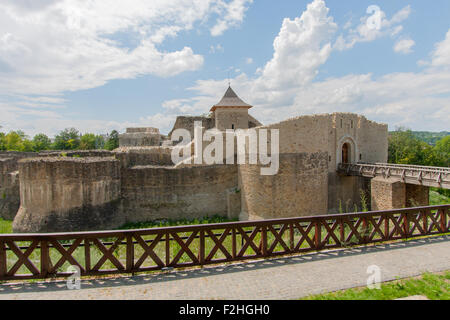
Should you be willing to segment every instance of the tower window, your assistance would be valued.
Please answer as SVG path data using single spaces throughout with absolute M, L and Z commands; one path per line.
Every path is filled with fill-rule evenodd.
M 235 127 L 234 124 L 232 124 L 232 128 L 234 131 Z
M 340 126 L 342 129 L 343 125 L 343 121 L 344 120 L 340 119 Z

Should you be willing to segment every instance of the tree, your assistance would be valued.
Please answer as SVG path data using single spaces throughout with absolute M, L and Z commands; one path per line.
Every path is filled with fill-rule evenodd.
M 117 131 L 115 130 L 113 130 L 109 135 L 104 147 L 107 150 L 113 150 L 119 147 L 119 135 Z
M 39 152 L 43 150 L 49 150 L 51 146 L 51 140 L 49 139 L 47 135 L 41 133 L 34 136 L 33 141 L 33 151 L 38 152 Z
M 22 135 L 21 132 L 12 131 L 5 136 L 6 140 L 6 150 L 11 151 L 23 151 Z
M 448 167 L 450 167 L 450 136 L 446 136 L 437 142 L 435 148 L 436 152 L 443 162 L 443 166 Z
M 52 147 L 53 149 L 60 150 L 75 150 L 79 148 L 80 144 L 80 135 L 79 131 L 74 128 L 66 128 L 66 129 L 62 131 L 57 135 L 55 137 L 55 141 Z
M 80 141 L 80 149 L 83 150 L 91 150 L 96 148 L 96 137 L 95 135 L 90 133 L 85 133 L 87 134 L 82 135 Z
M 6 135 L 2 132 L 0 132 L 0 151 L 5 151 L 7 150 L 6 143 Z
M 414 136 L 411 130 L 406 130 L 401 128 L 396 131 L 391 133 L 389 136 L 389 145 L 388 149 L 389 161 L 390 163 L 405 164 L 423 164 L 424 158 L 424 149 L 426 149 L 426 143 L 422 142 Z

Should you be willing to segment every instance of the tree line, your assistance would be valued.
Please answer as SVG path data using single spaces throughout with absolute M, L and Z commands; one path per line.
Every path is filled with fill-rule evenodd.
M 76 128 L 67 128 L 57 134 L 53 140 L 43 133 L 37 134 L 31 139 L 22 131 L 11 131 L 7 133 L 0 132 L 0 151 L 38 152 L 48 150 L 91 150 L 98 149 L 113 150 L 119 146 L 118 132 L 114 130 L 110 133 L 106 135 L 98 135 L 90 133 L 81 134 Z
M 417 137 L 417 136 L 413 131 L 401 128 L 397 130 L 389 133 L 389 140 L 388 159 L 389 163 L 400 164 L 406 164 L 443 167 L 450 167 L 450 135 L 448 135 L 435 142 L 435 145 L 429 144 Z

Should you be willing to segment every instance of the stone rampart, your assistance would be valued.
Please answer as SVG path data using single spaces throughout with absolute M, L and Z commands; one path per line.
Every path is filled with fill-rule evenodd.
M 43 158 L 24 159 L 19 162 L 20 184 L 20 208 L 13 222 L 13 232 L 44 232 L 67 231 L 98 230 L 116 227 L 123 222 L 123 217 L 119 214 L 117 207 L 120 196 L 120 162 L 112 158 L 72 158 L 62 157 L 56 158 L 49 157 Z

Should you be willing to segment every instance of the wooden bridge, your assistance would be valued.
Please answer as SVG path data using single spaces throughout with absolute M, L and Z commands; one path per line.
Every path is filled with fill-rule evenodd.
M 349 175 L 355 175 L 374 178 L 375 177 L 393 178 L 402 183 L 447 189 L 450 189 L 450 168 L 440 167 L 433 167 L 410 165 L 401 165 L 381 163 L 358 163 L 354 164 L 340 164 L 338 168 L 339 172 Z

